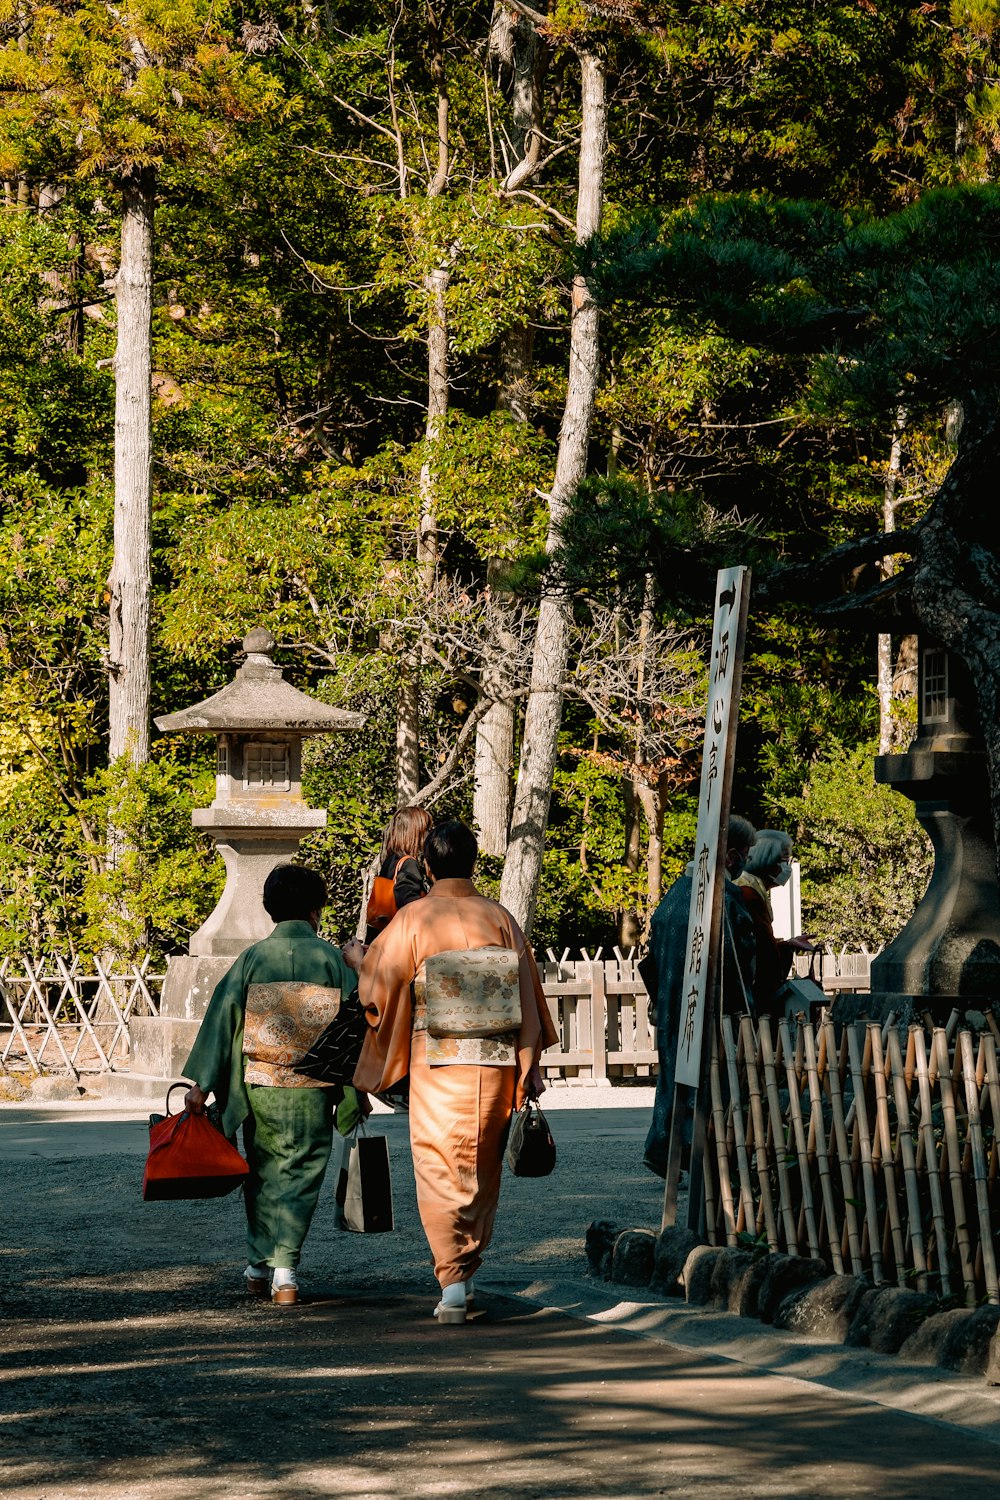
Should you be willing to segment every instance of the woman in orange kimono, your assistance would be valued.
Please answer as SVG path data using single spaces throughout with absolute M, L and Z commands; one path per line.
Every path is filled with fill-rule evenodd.
M 374 1094 L 385 1091 L 410 1074 L 409 1124 L 419 1212 L 443 1295 L 434 1313 L 446 1324 L 466 1321 L 467 1289 L 491 1239 L 500 1186 L 504 1147 L 512 1112 L 542 1087 L 537 1065 L 541 1052 L 557 1040 L 531 950 L 513 917 L 501 905 L 478 894 L 471 878 L 478 850 L 474 834 L 461 822 L 449 822 L 431 830 L 423 854 L 432 884 L 427 897 L 403 908 L 371 946 L 362 965 L 358 991 L 371 1027 L 354 1077 L 355 1087 Z M 516 954 L 515 1016 L 503 1034 L 439 1037 L 428 1034 L 425 992 L 428 960 L 486 949 Z

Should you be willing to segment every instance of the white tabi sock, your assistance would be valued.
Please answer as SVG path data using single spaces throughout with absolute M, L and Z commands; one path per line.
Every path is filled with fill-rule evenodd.
M 272 1286 L 275 1290 L 285 1287 L 297 1287 L 297 1275 L 295 1269 L 285 1268 L 275 1268 L 273 1275 Z

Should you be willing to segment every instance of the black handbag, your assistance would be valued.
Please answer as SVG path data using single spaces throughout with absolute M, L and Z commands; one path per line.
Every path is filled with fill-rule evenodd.
M 336 1016 L 320 1035 L 293 1071 L 322 1083 L 346 1086 L 352 1083 L 368 1028 L 364 1011 L 356 994 L 342 1003 Z
M 513 1118 L 506 1150 L 507 1163 L 514 1175 L 525 1177 L 540 1177 L 550 1175 L 556 1164 L 556 1149 L 554 1140 L 545 1117 L 535 1100 L 528 1099 Z

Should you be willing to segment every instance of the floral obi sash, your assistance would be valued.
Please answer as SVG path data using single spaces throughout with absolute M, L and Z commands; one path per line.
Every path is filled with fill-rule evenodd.
M 326 1087 L 330 1085 L 293 1071 L 319 1037 L 336 1017 L 341 1005 L 341 990 L 312 983 L 288 981 L 253 985 L 248 988 L 242 1051 L 246 1059 L 244 1077 L 246 1084 L 281 1087 Z
M 426 1058 L 429 1065 L 514 1066 L 521 1018 L 518 954 L 501 946 L 478 949 L 449 951 L 429 957 L 418 971 L 414 984 L 413 1030 L 426 1032 Z

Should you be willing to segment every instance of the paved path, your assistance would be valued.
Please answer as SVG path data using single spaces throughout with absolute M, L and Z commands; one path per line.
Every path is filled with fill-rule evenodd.
M 307 1249 L 309 1301 L 290 1311 L 246 1303 L 239 1291 L 240 1201 L 142 1205 L 137 1195 L 146 1135 L 142 1122 L 72 1109 L 0 1110 L 0 1165 L 4 1210 L 0 1314 L 0 1496 L 8 1500 L 285 1500 L 459 1497 L 463 1500 L 595 1500 L 639 1496 L 754 1497 L 994 1500 L 1000 1453 L 1000 1400 L 976 1382 L 945 1380 L 868 1355 L 812 1346 L 740 1322 L 649 1299 L 630 1302 L 586 1278 L 581 1233 L 594 1216 L 651 1224 L 658 1210 L 659 1185 L 637 1166 L 646 1112 L 624 1109 L 559 1112 L 559 1171 L 544 1183 L 506 1182 L 497 1239 L 479 1279 L 483 1311 L 465 1328 L 439 1329 L 429 1315 L 434 1287 L 415 1215 L 403 1119 L 381 1119 L 393 1153 L 399 1231 L 377 1238 L 341 1235 L 323 1204 Z

